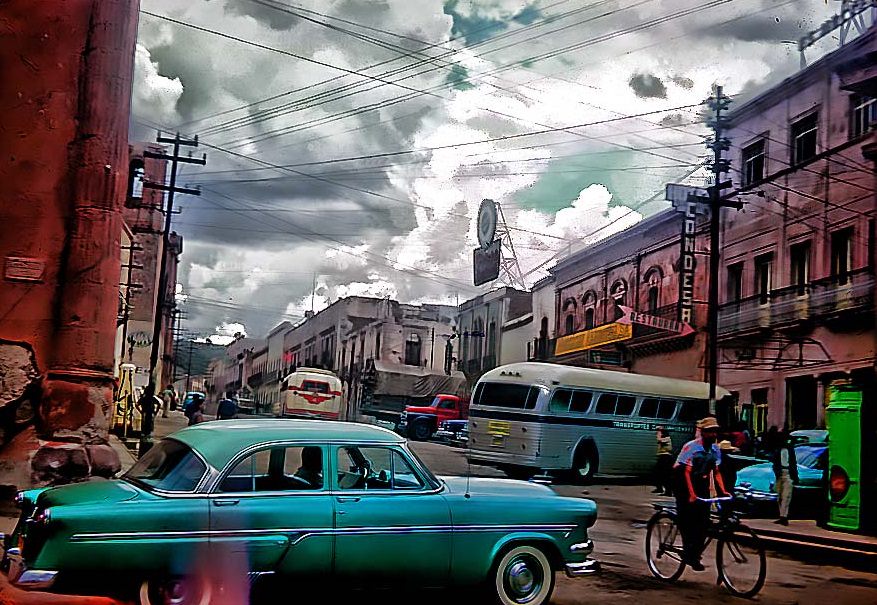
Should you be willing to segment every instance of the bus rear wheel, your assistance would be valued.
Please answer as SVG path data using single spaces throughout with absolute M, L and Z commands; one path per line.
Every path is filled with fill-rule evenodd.
M 586 485 L 592 482 L 597 471 L 598 461 L 597 451 L 593 446 L 585 445 L 578 448 L 573 460 L 573 465 L 571 469 L 571 478 L 573 482 L 578 485 Z

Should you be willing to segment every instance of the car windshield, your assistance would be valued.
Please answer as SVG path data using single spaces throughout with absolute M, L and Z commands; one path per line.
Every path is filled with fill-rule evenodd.
M 817 447 L 806 445 L 795 447 L 796 460 L 798 465 L 813 469 L 820 468 L 820 460 L 827 448 L 825 447 Z
M 206 470 L 206 466 L 189 446 L 172 439 L 165 439 L 154 445 L 122 478 L 133 483 L 164 491 L 177 492 L 189 492 L 194 490 Z

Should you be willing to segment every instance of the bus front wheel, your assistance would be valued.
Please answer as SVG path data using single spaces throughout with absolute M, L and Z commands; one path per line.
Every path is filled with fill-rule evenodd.
M 579 447 L 575 454 L 571 471 L 572 479 L 575 484 L 582 485 L 591 483 L 597 471 L 598 461 L 598 457 L 596 449 L 591 445 L 586 444 Z

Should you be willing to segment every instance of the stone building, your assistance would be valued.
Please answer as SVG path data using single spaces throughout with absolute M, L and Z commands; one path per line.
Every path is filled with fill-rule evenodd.
M 824 426 L 826 387 L 833 379 L 847 378 L 863 387 L 867 406 L 875 406 L 874 266 L 875 166 L 877 111 L 877 75 L 873 72 L 877 50 L 877 29 L 873 29 L 744 104 L 732 107 L 727 135 L 731 142 L 732 181 L 746 203 L 743 211 L 723 210 L 721 285 L 719 381 L 738 395 L 743 416 L 759 431 L 771 426 L 810 429 Z
M 531 338 L 530 327 L 533 321 L 531 293 L 508 287 L 502 287 L 463 302 L 457 309 L 457 368 L 465 374 L 469 384 L 473 385 L 484 372 L 504 364 L 526 360 L 528 345 Z
M 5 127 L 0 130 L 0 175 L 5 183 L 0 208 L 0 280 L 0 457 L 0 473 L 8 494 L 16 488 L 110 474 L 118 469 L 118 457 L 106 443 L 110 408 L 113 400 L 114 354 L 119 297 L 120 249 L 128 159 L 128 128 L 138 3 L 134 1 L 97 2 L 77 0 L 45 3 L 11 0 L 3 4 L 3 26 L 0 35 L 0 109 Z

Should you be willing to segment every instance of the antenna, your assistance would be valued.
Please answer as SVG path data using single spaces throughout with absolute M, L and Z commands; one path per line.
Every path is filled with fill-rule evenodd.
M 502 206 L 499 202 L 495 202 L 497 210 L 496 239 L 501 240 L 501 247 L 499 275 L 494 284 L 498 282 L 513 288 L 526 289 L 523 275 L 516 254 L 513 244 L 510 231 L 506 223 Z

